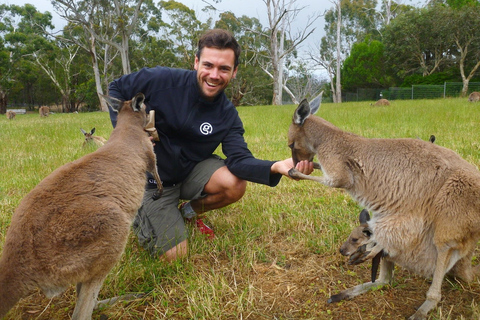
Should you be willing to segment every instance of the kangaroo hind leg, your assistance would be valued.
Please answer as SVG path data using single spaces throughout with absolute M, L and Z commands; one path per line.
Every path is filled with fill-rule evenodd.
M 92 313 L 97 301 L 98 294 L 102 286 L 104 280 L 104 276 L 100 278 L 96 278 L 77 284 L 77 301 L 72 317 L 73 320 L 90 320 L 92 316 Z
M 460 258 L 457 250 L 445 246 L 444 248 L 439 248 L 434 272 L 433 276 L 432 283 L 426 295 L 426 300 L 408 320 L 426 320 L 429 312 L 436 307 L 441 298 L 441 286 L 444 278 L 446 274 L 451 268 Z
M 368 291 L 373 289 L 380 288 L 388 284 L 390 284 L 393 278 L 394 264 L 393 262 L 383 258 L 380 263 L 380 275 L 378 279 L 374 282 L 370 282 L 364 283 L 342 291 L 340 293 L 333 295 L 328 299 L 328 303 L 338 302 L 347 299 L 351 299 Z

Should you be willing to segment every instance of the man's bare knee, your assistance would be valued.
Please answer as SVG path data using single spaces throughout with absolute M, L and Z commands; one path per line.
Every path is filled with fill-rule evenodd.
M 231 201 L 232 203 L 237 201 L 242 198 L 245 193 L 247 184 L 247 180 L 238 179 L 237 177 L 237 181 L 231 185 L 229 187 L 226 191 L 227 196 Z
M 174 247 L 165 252 L 164 254 L 160 256 L 160 260 L 164 260 L 168 262 L 171 262 L 175 260 L 183 257 L 186 256 L 188 247 L 187 244 L 187 240 L 184 240 L 184 241 L 180 243 Z

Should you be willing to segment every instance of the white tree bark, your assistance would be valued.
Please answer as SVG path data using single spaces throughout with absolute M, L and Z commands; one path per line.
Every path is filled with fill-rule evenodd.
M 303 42 L 312 34 L 315 29 L 311 27 L 314 22 L 320 16 L 309 18 L 304 29 L 292 36 L 290 33 L 291 27 L 291 23 L 302 8 L 294 8 L 295 0 L 263 0 L 267 8 L 267 12 L 269 25 L 269 33 L 264 35 L 269 38 L 269 61 L 270 65 L 263 68 L 273 80 L 273 94 L 272 105 L 282 105 L 282 89 L 287 89 L 286 91 L 291 97 L 295 104 L 298 100 L 288 88 L 286 81 L 287 78 L 284 79 L 285 65 L 285 58 L 295 50 Z M 290 46 L 285 48 L 285 40 L 289 40 Z M 267 71 L 271 68 L 271 72 Z
M 335 94 L 336 98 L 334 102 L 337 103 L 341 103 L 342 101 L 341 90 L 341 58 L 340 60 L 341 54 L 341 27 L 342 23 L 341 14 L 341 0 L 338 0 L 336 4 L 337 10 L 337 24 L 336 28 L 337 32 L 337 44 L 336 48 L 337 48 L 336 71 L 336 87 Z

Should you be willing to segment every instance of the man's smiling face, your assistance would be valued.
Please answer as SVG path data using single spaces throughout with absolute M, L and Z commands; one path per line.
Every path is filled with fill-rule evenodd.
M 235 55 L 233 49 L 227 49 L 221 50 L 219 49 L 204 47 L 200 54 L 200 58 L 195 57 L 195 70 L 197 70 L 197 80 L 202 96 L 207 100 L 212 100 L 227 87 L 231 79 L 235 77 L 237 70 L 234 66 Z

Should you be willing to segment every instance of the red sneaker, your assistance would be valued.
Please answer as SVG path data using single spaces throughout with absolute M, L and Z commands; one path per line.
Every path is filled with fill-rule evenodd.
M 205 224 L 202 219 L 197 218 L 196 221 L 196 226 L 200 232 L 201 233 L 205 235 L 209 239 L 214 239 L 215 235 L 214 234 L 214 230 Z
M 215 237 L 214 232 L 214 230 L 204 223 L 202 219 L 198 218 L 192 218 L 188 219 L 189 218 L 185 219 L 187 222 L 191 223 L 195 222 L 195 224 L 200 233 L 205 234 L 208 239 L 212 239 Z M 179 207 L 180 211 L 186 203 L 186 202 L 183 202 Z

